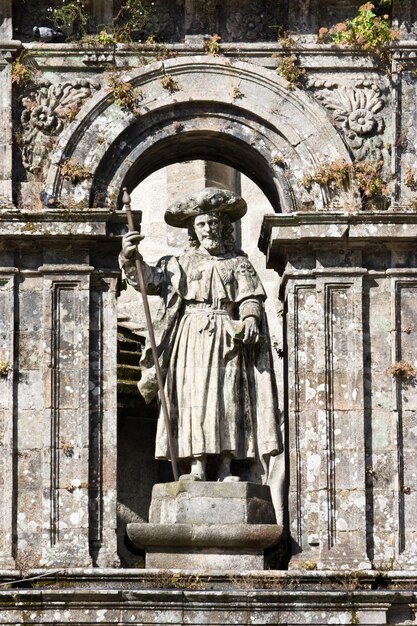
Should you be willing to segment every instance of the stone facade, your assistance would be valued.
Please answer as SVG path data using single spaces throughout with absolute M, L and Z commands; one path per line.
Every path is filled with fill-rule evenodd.
M 386 60 L 360 49 L 317 43 L 317 29 L 354 17 L 360 2 L 306 2 L 157 0 L 141 40 L 153 34 L 158 42 L 101 46 L 95 42 L 32 43 L 31 28 L 46 19 L 49 2 L 0 0 L 0 623 L 266 624 L 271 623 L 415 624 L 417 554 L 415 432 L 415 313 L 417 214 L 416 133 L 417 1 L 392 0 L 392 24 L 400 33 Z M 270 487 L 275 513 L 287 539 L 267 560 L 274 571 L 215 573 L 145 570 L 143 556 L 123 544 L 126 522 L 147 522 L 152 485 L 171 480 L 169 468 L 153 459 L 157 406 L 144 407 L 129 384 L 138 368 L 137 348 L 145 333 L 141 308 L 131 292 L 122 292 L 117 259 L 126 225 L 121 208 L 121 188 L 129 188 L 134 208 L 143 210 L 144 248 L 150 261 L 181 249 L 185 241 L 162 222 L 166 205 L 184 192 L 214 185 L 236 190 L 249 201 L 248 215 L 236 229 L 238 240 L 251 257 L 268 293 L 267 311 L 275 348 L 275 363 L 286 452 L 277 463 Z M 378 165 L 384 184 L 380 193 L 367 195 L 355 171 L 369 163 Z M 111 24 L 114 11 L 112 0 L 93 0 L 90 7 L 93 24 Z M 291 55 L 304 71 L 297 87 L 276 72 L 277 66 Z M 323 182 L 317 174 L 336 165 L 347 167 L 342 185 Z M 219 55 L 208 54 L 205 35 L 221 34 Z M 119 342 L 119 410 L 117 398 L 117 318 L 125 347 Z M 115 96 L 114 79 L 135 97 L 127 101 Z M 30 69 L 24 80 L 16 81 L 16 60 Z M 278 28 L 292 32 L 293 41 L 276 42 Z M 284 472 L 286 490 L 278 490 Z

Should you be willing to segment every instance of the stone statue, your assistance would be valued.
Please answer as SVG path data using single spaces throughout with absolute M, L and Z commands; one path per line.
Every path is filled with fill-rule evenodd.
M 270 457 L 281 453 L 281 445 L 275 384 L 273 376 L 269 337 L 263 305 L 266 296 L 259 278 L 246 255 L 235 247 L 232 223 L 245 215 L 247 207 L 244 200 L 232 192 L 215 188 L 207 188 L 172 204 L 165 213 L 165 220 L 171 227 L 188 228 L 189 246 L 181 255 L 161 258 L 155 267 L 142 263 L 148 293 L 160 295 L 161 305 L 154 325 L 178 461 L 190 462 L 190 472 L 181 476 L 180 480 L 206 480 L 206 460 L 213 454 L 217 464 L 217 476 L 219 481 L 238 481 L 239 477 L 231 474 L 231 459 L 257 461 L 262 465 L 262 481 L 266 483 Z M 141 361 L 142 375 L 137 387 L 148 403 L 158 394 L 151 352 L 147 347 Z M 133 257 L 135 249 L 142 237 L 138 232 L 131 232 L 124 236 L 120 261 L 130 284 L 137 288 Z M 157 428 L 156 459 L 169 459 L 165 422 L 160 415 Z

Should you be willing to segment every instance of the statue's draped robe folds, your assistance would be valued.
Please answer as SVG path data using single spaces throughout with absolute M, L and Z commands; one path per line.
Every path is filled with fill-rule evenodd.
M 149 294 L 158 294 L 162 301 L 154 325 L 159 357 L 165 381 L 165 388 L 176 451 L 179 459 L 229 451 L 235 459 L 259 459 L 263 467 L 263 479 L 266 483 L 270 456 L 276 456 L 282 449 L 278 417 L 277 397 L 272 365 L 269 334 L 263 304 L 266 297 L 263 287 L 252 265 L 243 253 L 229 252 L 217 256 L 201 252 L 197 249 L 189 249 L 178 257 L 172 256 L 163 257 L 154 268 L 143 263 L 145 280 Z M 142 374 L 138 387 L 146 402 L 150 402 L 158 392 L 151 350 L 148 345 L 141 360 Z M 257 344 L 249 345 L 242 344 L 243 320 L 249 316 L 257 317 L 260 328 L 260 339 Z M 169 458 L 166 430 L 162 413 L 158 420 L 155 457 L 162 459 Z M 131 284 L 137 288 L 134 263 L 121 256 L 121 263 Z

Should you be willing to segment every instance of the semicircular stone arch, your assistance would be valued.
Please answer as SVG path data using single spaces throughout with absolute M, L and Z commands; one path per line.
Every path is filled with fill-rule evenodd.
M 350 162 L 351 158 L 348 150 L 322 108 L 308 93 L 301 90 L 288 91 L 287 82 L 271 71 L 251 64 L 206 56 L 178 58 L 156 63 L 126 74 L 124 78 L 136 91 L 139 101 L 138 110 L 133 112 L 116 104 L 111 90 L 101 91 L 83 108 L 82 113 L 63 133 L 51 158 L 47 179 L 47 191 L 60 199 L 62 205 L 116 207 L 120 201 L 120 190 L 124 186 L 131 190 L 154 171 L 171 163 L 195 159 L 218 161 L 231 166 L 250 177 L 263 191 L 276 211 L 289 212 L 313 205 L 319 210 L 336 200 L 316 184 L 308 192 L 301 183 L 304 177 L 314 172 L 320 162 L 341 159 Z M 88 168 L 89 176 L 75 183 L 63 178 L 60 167 L 68 158 Z

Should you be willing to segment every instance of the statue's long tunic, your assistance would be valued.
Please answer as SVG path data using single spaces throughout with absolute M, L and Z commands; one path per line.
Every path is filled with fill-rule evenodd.
M 165 377 L 165 387 L 169 411 L 178 458 L 185 458 L 228 451 L 237 459 L 249 459 L 277 454 L 281 450 L 275 389 L 272 373 L 269 339 L 263 313 L 264 289 L 252 265 L 244 254 L 230 252 L 217 256 L 192 249 L 177 257 L 164 257 L 156 267 L 144 266 L 148 293 L 159 294 L 163 301 L 155 326 L 156 336 L 162 369 Z M 146 349 L 142 361 L 142 376 L 138 386 L 146 401 L 150 401 L 157 393 L 150 350 Z M 261 328 L 261 339 L 257 345 L 244 345 L 240 339 L 243 335 L 243 320 L 250 316 L 256 317 Z M 169 458 L 165 425 L 161 414 L 158 422 L 155 458 Z M 132 262 L 122 260 L 129 282 L 137 288 Z

